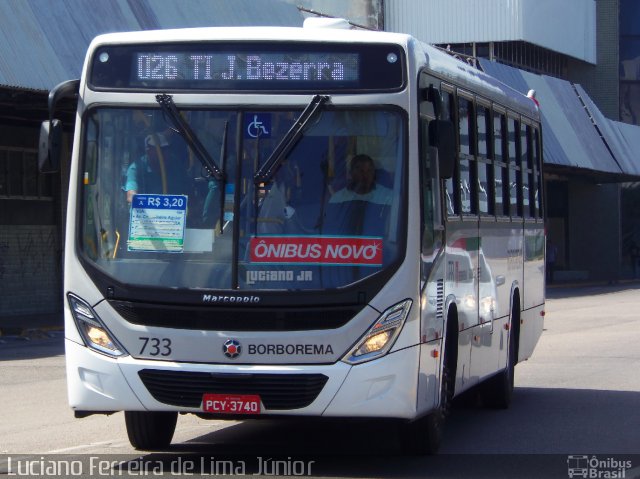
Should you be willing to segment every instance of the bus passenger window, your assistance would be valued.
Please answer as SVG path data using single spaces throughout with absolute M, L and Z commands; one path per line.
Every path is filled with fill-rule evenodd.
M 473 213 L 473 193 L 471 168 L 475 163 L 467 159 L 461 159 L 459 164 L 460 174 L 460 184 L 461 206 L 461 210 L 463 214 L 469 214 Z
M 457 178 L 459 174 L 457 166 L 454 171 L 453 177 L 445 180 L 445 190 L 446 212 L 449 217 L 455 216 L 460 213 L 460 200 L 458 194 L 458 187 Z M 453 120 L 454 106 L 453 94 L 448 92 L 442 92 L 442 105 L 441 120 Z
M 488 110 L 484 107 L 478 105 L 477 112 L 477 136 L 478 140 L 477 145 L 477 152 L 478 156 L 484 157 L 488 157 L 488 142 L 489 138 L 488 135 L 489 131 L 488 126 Z
M 508 175 L 506 167 L 506 156 L 504 150 L 504 143 L 505 137 L 504 133 L 505 121 L 505 116 L 502 114 L 494 114 L 493 123 L 494 146 L 493 150 L 494 160 L 494 177 L 495 211 L 498 216 L 509 216 L 508 187 Z
M 491 164 L 480 160 L 478 163 L 478 205 L 479 213 L 484 214 L 493 214 L 493 207 L 492 202 L 493 194 L 490 186 L 491 182 Z
M 461 211 L 464 214 L 473 214 L 477 212 L 476 199 L 476 164 L 472 156 L 475 152 L 475 137 L 473 115 L 473 105 L 471 101 L 462 97 L 458 97 L 458 122 L 460 149 L 459 152 L 459 176 Z
M 520 181 L 518 177 L 519 164 L 518 149 L 517 145 L 519 140 L 517 122 L 512 118 L 508 118 L 507 123 L 508 159 L 509 203 L 509 216 L 514 217 L 521 216 L 520 189 Z
M 542 194 L 541 187 L 542 183 L 541 170 L 541 162 L 540 139 L 538 129 L 533 129 L 533 157 L 534 167 L 535 187 L 533 189 L 534 206 L 536 210 L 536 218 L 543 218 L 542 203 Z
M 454 179 L 450 178 L 446 180 L 446 188 L 445 192 L 446 198 L 446 204 L 447 212 L 448 216 L 454 216 L 458 214 L 458 202 L 456 198 L 456 194 L 454 186 Z
M 471 102 L 464 98 L 459 98 L 459 110 L 458 108 L 459 115 L 458 122 L 459 130 L 460 154 L 469 155 L 473 153 L 472 143 L 473 139 L 470 127 L 471 125 Z
M 533 183 L 532 172 L 532 167 L 530 154 L 531 134 L 531 127 L 527 125 L 521 124 L 520 133 L 521 155 L 522 198 L 523 212 L 523 216 L 527 218 L 532 217 L 531 198 L 531 191 L 530 189 Z
M 491 186 L 492 176 L 492 163 L 483 161 L 489 157 L 490 143 L 489 144 L 491 127 L 488 108 L 482 106 L 478 106 L 476 120 L 477 130 L 478 178 L 478 211 L 482 214 L 493 214 L 493 195 Z

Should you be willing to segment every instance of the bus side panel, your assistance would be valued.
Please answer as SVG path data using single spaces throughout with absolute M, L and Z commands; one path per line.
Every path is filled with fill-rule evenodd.
M 442 340 L 436 340 L 421 345 L 420 360 L 420 370 L 418 384 L 418 398 L 417 407 L 419 416 L 423 415 L 434 409 L 437 405 L 438 395 L 440 388 L 441 373 L 440 364 L 442 348 Z
M 449 298 L 454 298 L 458 314 L 459 327 L 458 340 L 458 360 L 456 374 L 456 391 L 461 392 L 506 367 L 507 347 L 505 323 L 509 321 L 512 297 L 516 289 L 522 293 L 524 287 L 523 272 L 524 253 L 523 224 L 505 219 L 494 220 L 484 219 L 479 223 L 467 220 L 448 222 L 445 274 L 445 295 Z
M 479 272 L 482 278 L 490 277 L 490 282 L 495 290 L 495 301 L 493 305 L 493 343 L 497 350 L 497 355 L 493 370 L 484 370 L 490 375 L 505 368 L 507 359 L 508 333 L 506 326 L 510 320 L 512 298 L 515 288 L 522 292 L 523 283 L 522 224 L 512 222 L 507 218 L 502 217 L 493 221 L 489 218 L 481 220 L 482 246 L 486 270 Z M 487 302 L 485 299 L 484 304 L 486 309 Z
M 526 310 L 543 304 L 545 300 L 545 279 L 544 256 L 544 241 L 545 243 L 544 231 L 541 224 L 525 224 L 524 264 L 524 285 L 522 297 L 523 301 L 522 308 Z
M 544 324 L 544 319 L 542 313 L 544 309 L 544 304 L 536 307 L 523 311 L 521 316 L 522 322 L 520 328 L 520 340 L 518 356 L 518 361 L 522 361 L 527 359 L 531 356 L 542 333 Z
M 505 331 L 502 326 L 508 318 L 508 307 L 510 291 L 506 290 L 507 260 L 507 252 L 509 240 L 509 230 L 505 230 L 504 223 L 496 222 L 495 218 L 482 216 L 480 220 L 480 235 L 481 241 L 478 258 L 479 296 L 479 313 L 480 325 L 474 333 L 472 353 L 472 374 L 481 381 L 504 367 L 506 359 L 506 352 Z
M 544 242 L 544 232 L 541 224 L 529 224 L 525 226 L 524 263 L 524 286 L 522 290 L 522 307 L 518 361 L 526 360 L 532 353 L 542 332 L 543 326 L 543 319 L 542 312 L 544 308 L 545 296 Z
M 477 273 L 479 244 L 478 221 L 451 221 L 447 227 L 447 244 L 445 258 L 445 283 L 444 294 L 448 304 L 454 304 L 457 312 L 458 344 L 456 374 L 456 394 L 470 387 L 477 382 L 477 377 L 471 376 L 471 351 L 474 328 L 478 325 L 478 292 Z

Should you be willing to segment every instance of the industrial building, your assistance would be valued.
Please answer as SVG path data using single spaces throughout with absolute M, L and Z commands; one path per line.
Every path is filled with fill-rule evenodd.
M 635 0 L 327 0 L 197 0 L 169 2 L 113 0 L 26 0 L 19 2 L 0 2 L 0 282 L 0 327 L 6 331 L 41 324 L 61 324 L 64 223 L 68 169 L 53 175 L 41 175 L 37 169 L 39 123 L 47 117 L 47 93 L 58 82 L 79 77 L 87 45 L 96 34 L 114 31 L 232 25 L 266 25 L 301 26 L 306 15 L 344 16 L 361 27 L 409 33 L 425 42 L 432 43 L 526 94 L 532 88 L 542 108 L 548 235 L 559 251 L 555 281 L 593 280 L 619 281 L 633 276 L 629 245 L 640 242 L 640 189 L 635 182 L 640 181 L 640 81 L 640 8 Z M 69 105 L 65 123 L 71 127 L 73 105 Z
M 638 42 L 640 6 L 633 0 L 475 0 L 386 0 L 384 4 L 385 30 L 409 33 L 424 41 L 438 45 L 493 76 L 524 94 L 533 88 L 540 104 L 543 121 L 547 229 L 548 237 L 558 249 L 555 281 L 591 280 L 615 282 L 633 276 L 630 251 L 632 240 L 640 244 L 640 226 L 632 208 L 622 206 L 633 200 L 634 184 L 640 177 L 640 132 L 638 128 L 640 105 L 640 46 Z

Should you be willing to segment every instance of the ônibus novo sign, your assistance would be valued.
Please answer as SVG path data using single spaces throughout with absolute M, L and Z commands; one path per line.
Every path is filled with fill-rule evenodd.
M 298 236 L 261 236 L 250 238 L 250 258 L 253 263 L 288 264 L 315 264 L 332 265 L 383 266 L 382 237 L 358 237 Z

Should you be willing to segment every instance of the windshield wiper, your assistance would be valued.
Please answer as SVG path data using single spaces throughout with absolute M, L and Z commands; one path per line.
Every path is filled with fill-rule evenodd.
M 223 174 L 223 178 L 220 179 L 219 190 L 220 188 L 220 209 L 219 213 L 220 235 L 222 235 L 224 231 L 224 219 L 226 184 L 226 179 Z M 225 120 L 220 156 L 222 164 L 222 171 L 226 171 L 227 143 L 228 130 L 228 126 L 229 122 Z
M 330 97 L 323 95 L 315 95 L 309 104 L 275 148 L 269 157 L 256 173 L 253 180 L 256 184 L 268 182 L 274 175 L 281 163 L 295 146 L 303 135 L 303 131 L 307 124 L 316 117 L 325 103 L 329 101 Z
M 218 166 L 191 128 L 181 115 L 176 106 L 171 96 L 166 94 L 157 94 L 156 100 L 173 125 L 188 145 L 194 152 L 196 156 L 200 161 L 210 176 L 214 177 L 217 180 L 224 180 L 224 173 Z

